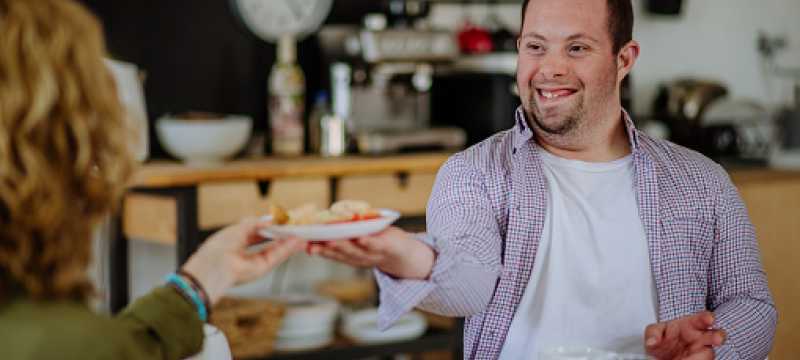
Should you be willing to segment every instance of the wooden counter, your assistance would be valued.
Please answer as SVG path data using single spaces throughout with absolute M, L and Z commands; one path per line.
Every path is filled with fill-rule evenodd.
M 313 201 L 322 206 L 341 198 L 365 199 L 376 206 L 400 209 L 404 215 L 424 216 L 425 207 L 437 170 L 450 154 L 436 154 L 404 155 L 381 157 L 361 157 L 327 158 L 311 157 L 234 161 L 214 168 L 191 168 L 175 163 L 153 163 L 145 165 L 136 172 L 131 193 L 126 197 L 123 214 L 123 231 L 126 236 L 169 244 L 179 243 L 180 224 L 191 223 L 198 229 L 207 231 L 232 222 L 244 216 L 263 214 L 271 202 L 289 207 Z M 731 169 L 731 177 L 743 196 L 756 229 L 764 264 L 779 313 L 779 326 L 771 359 L 800 359 L 800 345 L 795 334 L 800 334 L 800 309 L 796 306 L 800 297 L 800 266 L 797 261 L 800 256 L 800 171 L 761 169 Z M 192 189 L 184 202 L 195 206 L 194 214 L 179 215 L 179 198 L 166 197 L 157 192 L 164 189 Z
M 770 359 L 800 359 L 800 344 L 797 340 L 800 333 L 800 293 L 800 251 L 800 171 L 763 170 L 737 170 L 731 172 L 731 177 L 738 188 L 747 206 L 752 221 L 755 227 L 765 270 L 778 312 L 778 326 L 773 350 L 770 355 Z
M 261 180 L 288 177 L 344 176 L 389 173 L 436 172 L 450 155 L 449 153 L 436 153 L 432 154 L 422 154 L 373 157 L 367 156 L 350 156 L 338 158 L 308 157 L 284 158 L 270 158 L 254 160 L 238 160 L 211 167 L 190 167 L 176 162 L 155 162 L 144 165 L 135 172 L 132 184 L 135 187 L 167 187 L 193 185 L 210 182 L 249 180 Z

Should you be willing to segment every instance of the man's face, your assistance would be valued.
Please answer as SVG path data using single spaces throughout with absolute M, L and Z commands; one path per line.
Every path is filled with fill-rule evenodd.
M 538 130 L 546 135 L 568 135 L 589 130 L 593 127 L 588 121 L 602 116 L 615 101 L 619 102 L 616 59 L 612 51 L 612 40 L 608 30 L 606 0 L 531 0 L 528 6 L 519 43 L 517 81 L 523 106 L 529 119 Z

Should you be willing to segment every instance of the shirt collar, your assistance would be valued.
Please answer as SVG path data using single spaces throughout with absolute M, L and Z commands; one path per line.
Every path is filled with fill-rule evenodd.
M 523 144 L 527 142 L 533 138 L 533 130 L 529 127 L 523 107 L 519 105 L 515 112 L 515 125 L 513 129 L 514 149 L 520 148 Z
M 515 110 L 515 125 L 513 129 L 514 143 L 514 149 L 520 148 L 525 143 L 529 141 L 533 138 L 534 134 L 527 121 L 525 111 L 521 105 Z M 626 110 L 622 108 L 622 114 L 626 129 L 626 133 L 630 144 L 632 153 L 636 151 L 638 147 L 638 142 L 637 131 L 633 122 L 633 121 Z
M 622 111 L 623 118 L 631 148 L 631 153 L 637 152 L 638 144 L 639 139 L 637 133 L 638 133 L 633 121 L 628 112 L 623 108 Z

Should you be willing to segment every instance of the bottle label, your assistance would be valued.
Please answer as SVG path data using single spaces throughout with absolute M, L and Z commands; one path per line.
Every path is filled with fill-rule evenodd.
M 303 96 L 295 96 L 278 95 L 270 97 L 269 106 L 271 133 L 272 131 L 272 152 L 279 155 L 299 155 L 303 153 L 303 123 L 302 118 L 304 105 Z

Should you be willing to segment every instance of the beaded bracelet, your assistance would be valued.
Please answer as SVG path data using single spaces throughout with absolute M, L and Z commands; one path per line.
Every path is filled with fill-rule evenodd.
M 189 282 L 191 286 L 199 295 L 205 306 L 207 310 L 208 318 L 212 317 L 211 316 L 212 308 L 210 305 L 210 298 L 207 292 L 200 282 L 191 274 L 182 269 L 177 269 L 176 273 L 186 278 Z
M 207 309 L 205 303 L 200 299 L 200 295 L 181 277 L 176 273 L 170 273 L 166 278 L 166 282 L 174 286 L 182 292 L 182 293 L 190 298 L 192 303 L 194 303 L 201 321 L 206 322 L 208 317 L 207 314 Z
M 173 282 L 168 282 L 164 285 L 168 286 L 174 290 L 187 302 L 196 308 L 196 306 L 194 302 L 191 297 L 182 290 L 180 286 Z

